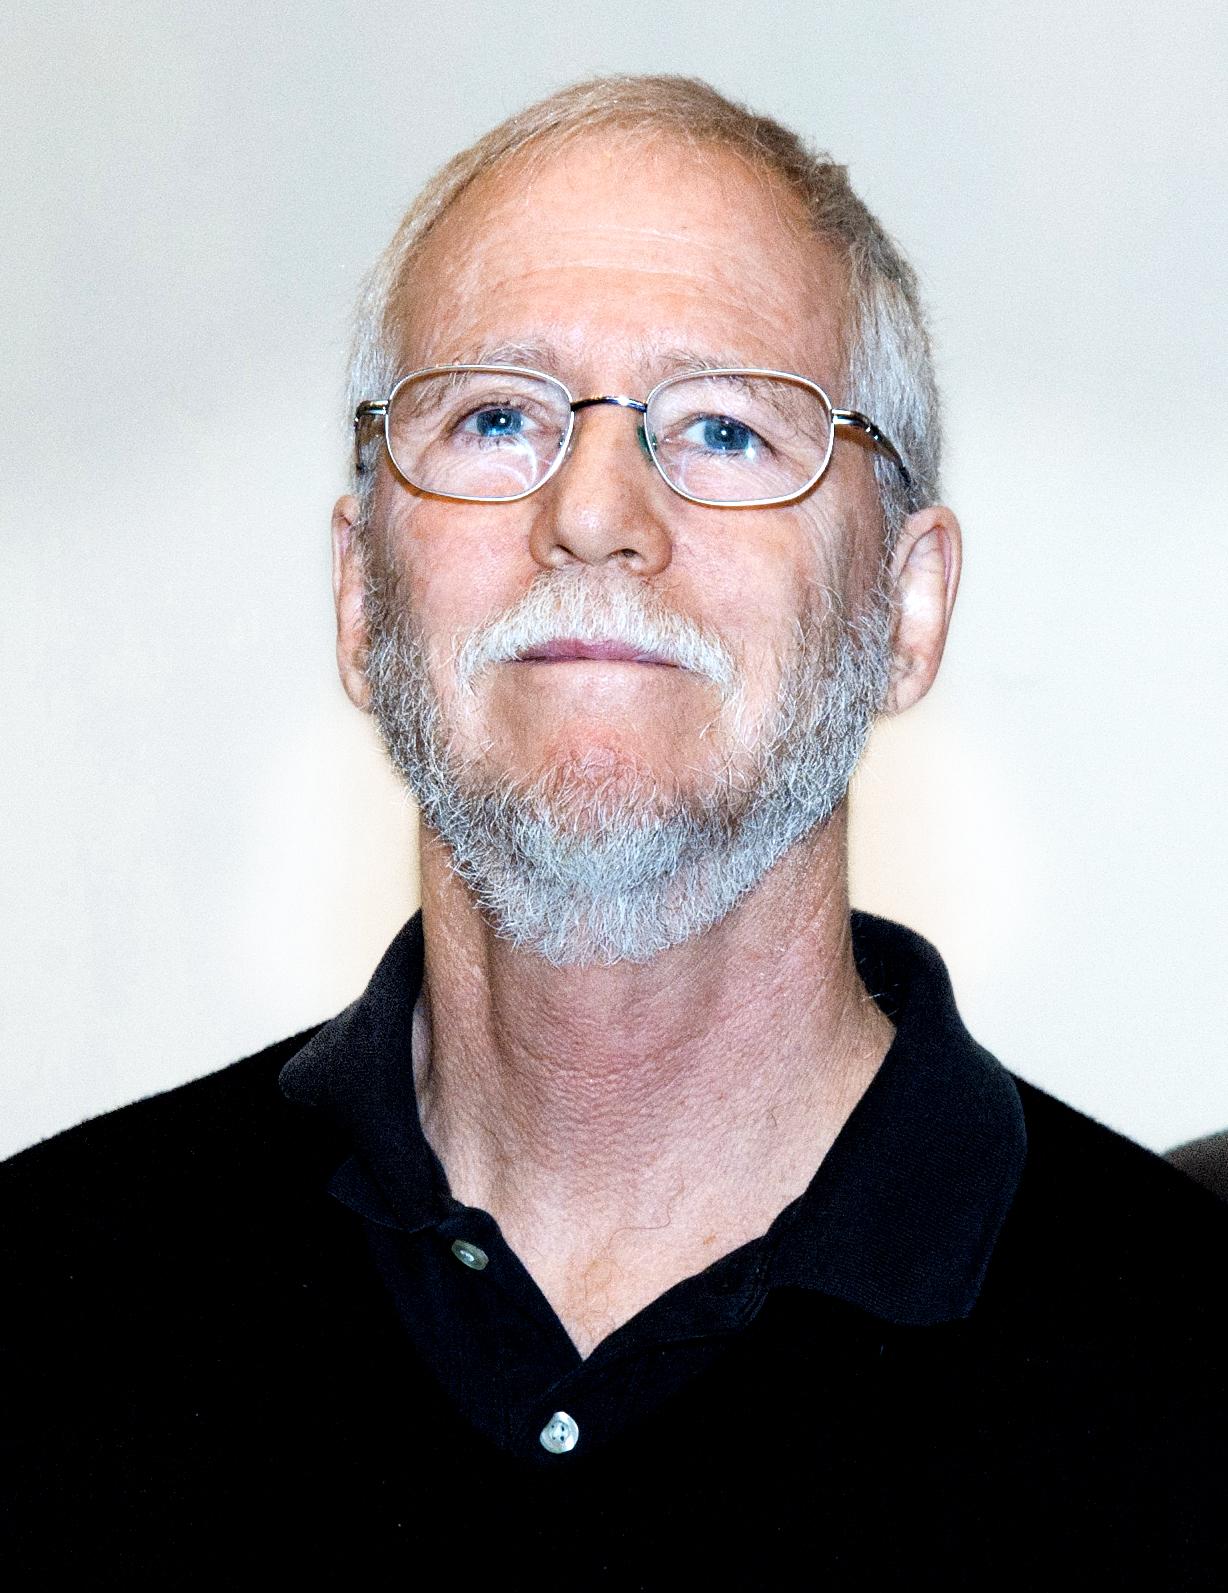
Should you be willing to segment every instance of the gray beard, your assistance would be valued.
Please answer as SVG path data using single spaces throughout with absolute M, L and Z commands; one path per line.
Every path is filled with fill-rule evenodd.
M 797 622 L 793 652 L 766 720 L 749 732 L 744 727 L 742 675 L 721 642 L 625 579 L 613 587 L 587 569 L 544 573 L 516 606 L 469 636 L 453 652 L 458 692 L 471 690 L 475 675 L 536 642 L 562 637 L 619 639 L 678 661 L 709 679 L 721 694 L 716 765 L 687 791 L 666 789 L 636 764 L 595 771 L 580 762 L 550 769 L 526 783 L 489 770 L 480 757 L 461 757 L 429 676 L 426 649 L 388 571 L 376 570 L 365 595 L 369 648 L 366 666 L 374 716 L 394 764 L 417 801 L 423 820 L 448 848 L 452 864 L 497 935 L 557 966 L 645 962 L 718 924 L 796 842 L 828 821 L 842 800 L 889 685 L 893 613 L 881 586 L 855 619 L 844 618 L 835 594 L 820 587 L 816 607 Z

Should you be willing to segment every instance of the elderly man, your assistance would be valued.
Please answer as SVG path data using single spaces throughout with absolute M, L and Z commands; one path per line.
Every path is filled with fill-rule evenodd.
M 223 1072 L 75 1130 L 9 1165 L 10 1195 L 31 1207 L 16 1249 L 21 1562 L 181 1584 L 275 1566 L 284 1575 L 391 1574 L 412 1584 L 688 1587 L 1094 1585 L 1188 1587 L 1217 1579 L 1226 1400 L 1212 1273 L 1225 1257 L 1226 1213 L 1174 1169 L 1011 1076 L 962 1028 L 940 958 L 913 933 L 848 909 L 845 791 L 873 719 L 920 700 L 938 671 L 959 577 L 960 529 L 937 499 L 938 423 L 928 347 L 911 270 L 836 167 L 782 129 L 689 80 L 631 79 L 589 82 L 528 109 L 451 162 L 419 198 L 375 271 L 361 310 L 353 383 L 357 482 L 333 513 L 338 654 L 345 691 L 373 717 L 420 807 L 422 902 L 357 1002 L 333 1022 Z

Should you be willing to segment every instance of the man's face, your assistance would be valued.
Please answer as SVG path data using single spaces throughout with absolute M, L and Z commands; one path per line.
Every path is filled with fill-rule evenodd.
M 884 680 L 884 610 L 869 604 L 876 628 L 868 662 L 841 617 L 863 612 L 876 575 L 881 523 L 868 459 L 860 448 L 838 448 L 822 484 L 798 504 L 758 510 L 698 507 L 672 492 L 637 445 L 635 414 L 605 406 L 578 413 L 570 458 L 541 491 L 521 502 L 481 506 L 420 496 L 384 468 L 377 486 L 369 546 L 373 705 L 397 761 L 495 923 L 556 961 L 648 956 L 716 920 L 796 838 L 839 802 Z M 516 167 L 471 189 L 435 230 L 413 275 L 403 337 L 403 369 L 455 362 L 528 364 L 558 377 L 578 396 L 618 393 L 640 398 L 660 379 L 701 362 L 798 371 L 839 397 L 844 280 L 829 250 L 807 235 L 796 200 L 725 152 L 589 138 L 534 168 Z M 628 642 L 668 662 L 540 657 L 573 638 Z M 599 931 L 574 910 L 559 930 L 564 900 L 604 918 Z M 763 799 L 771 789 L 779 812 L 765 840 Z M 506 855 L 531 856 L 538 860 L 512 879 Z M 611 940 L 610 923 L 633 921 L 641 928 Z M 791 756 L 814 788 L 808 808 Z M 560 882 L 557 901 L 540 900 L 545 880 Z M 547 939 L 525 925 L 554 923 Z

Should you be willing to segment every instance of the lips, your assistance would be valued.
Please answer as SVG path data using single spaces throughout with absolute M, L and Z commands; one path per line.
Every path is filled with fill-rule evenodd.
M 582 641 L 575 639 L 560 639 L 529 648 L 520 655 L 520 661 L 554 662 L 590 660 L 637 663 L 671 667 L 671 661 L 662 656 L 636 649 L 625 644 L 612 641 Z

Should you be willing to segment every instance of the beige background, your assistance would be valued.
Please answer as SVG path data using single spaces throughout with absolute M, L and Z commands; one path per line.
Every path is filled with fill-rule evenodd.
M 855 791 L 856 899 L 922 929 L 945 953 L 973 1033 L 1026 1076 L 1157 1148 L 1228 1123 L 1221 1007 L 1224 923 L 1226 397 L 1228 8 L 1218 4 L 730 4 L 701 0 L 597 6 L 318 0 L 130 4 L 6 7 L 3 36 L 2 448 L 3 908 L 0 925 L 3 1146 L 14 1148 L 106 1108 L 206 1071 L 335 1011 L 355 995 L 414 898 L 409 811 L 334 678 L 325 530 L 346 447 L 340 400 L 347 314 L 356 284 L 413 190 L 437 163 L 514 106 L 596 69 L 684 69 L 784 118 L 850 163 L 856 183 L 918 262 L 931 304 L 949 413 L 948 495 L 967 527 L 967 573 L 946 668 L 932 700 L 879 736 Z

